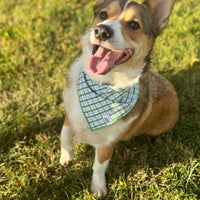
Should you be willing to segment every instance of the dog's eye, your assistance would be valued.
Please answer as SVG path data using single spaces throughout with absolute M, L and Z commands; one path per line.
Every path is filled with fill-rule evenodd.
M 130 21 L 128 24 L 130 25 L 128 26 L 134 30 L 138 30 L 140 27 L 139 23 L 135 21 Z
M 102 20 L 106 20 L 108 18 L 108 14 L 104 11 L 103 11 L 99 14 L 99 18 Z

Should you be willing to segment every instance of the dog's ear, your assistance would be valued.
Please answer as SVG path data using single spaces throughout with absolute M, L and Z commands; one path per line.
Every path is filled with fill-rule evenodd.
M 151 12 L 153 23 L 153 29 L 154 33 L 158 36 L 166 27 L 168 25 L 169 17 L 173 9 L 175 0 L 147 0 L 143 3 L 146 4 L 148 6 Z

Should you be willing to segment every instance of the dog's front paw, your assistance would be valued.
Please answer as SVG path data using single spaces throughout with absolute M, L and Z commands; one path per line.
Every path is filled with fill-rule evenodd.
M 62 166 L 70 164 L 68 163 L 73 160 L 74 156 L 73 151 L 68 151 L 64 149 L 61 149 L 61 152 L 60 163 Z
M 91 188 L 90 188 L 93 193 L 98 197 L 96 198 L 100 198 L 103 197 L 107 195 L 107 191 L 105 179 L 104 177 L 99 178 L 97 175 L 96 177 L 93 173 L 93 176 L 91 184 Z

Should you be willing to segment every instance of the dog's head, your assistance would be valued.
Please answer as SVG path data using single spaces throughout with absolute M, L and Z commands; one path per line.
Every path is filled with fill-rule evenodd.
M 89 70 L 92 74 L 99 75 L 104 75 L 109 74 L 113 71 L 124 71 L 124 68 L 128 69 L 129 74 L 131 69 L 135 70 L 136 69 L 142 71 L 145 66 L 153 45 L 156 38 L 168 24 L 169 16 L 173 8 L 174 0 L 147 0 L 140 4 L 134 1 L 120 0 L 98 0 L 94 8 L 94 22 L 90 34 L 90 42 L 92 46 L 92 55 L 89 60 L 88 65 Z

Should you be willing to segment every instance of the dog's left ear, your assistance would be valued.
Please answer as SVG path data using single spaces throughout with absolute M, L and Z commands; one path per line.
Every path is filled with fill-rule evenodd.
M 168 25 L 169 17 L 173 9 L 175 0 L 147 0 L 143 3 L 145 4 L 149 7 L 152 15 L 153 25 L 153 29 L 154 33 L 158 36 L 167 26 Z

